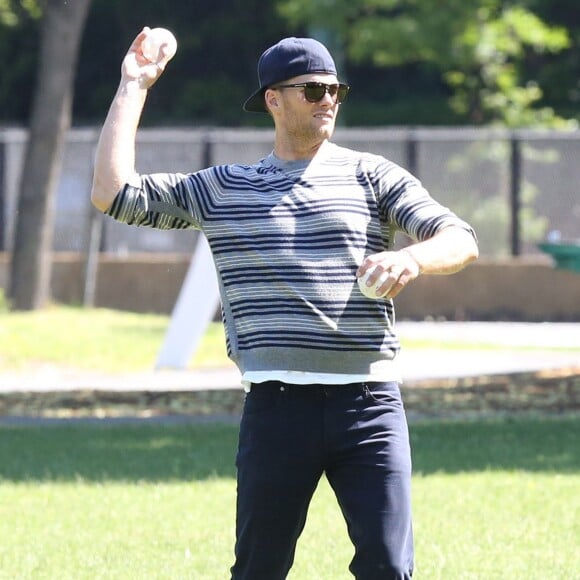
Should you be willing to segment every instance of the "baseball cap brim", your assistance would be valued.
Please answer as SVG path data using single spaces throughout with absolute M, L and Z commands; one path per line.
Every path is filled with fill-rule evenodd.
M 244 103 L 243 106 L 243 110 L 247 112 L 251 112 L 262 113 L 267 112 L 264 99 L 266 88 L 261 88 L 254 92 Z

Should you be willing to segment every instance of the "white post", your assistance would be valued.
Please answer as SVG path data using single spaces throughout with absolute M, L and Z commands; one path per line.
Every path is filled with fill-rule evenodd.
M 156 362 L 156 369 L 164 368 L 185 369 L 215 313 L 219 303 L 219 293 L 217 277 L 210 249 L 204 234 L 200 234 L 189 268 L 172 313 L 171 320 Z

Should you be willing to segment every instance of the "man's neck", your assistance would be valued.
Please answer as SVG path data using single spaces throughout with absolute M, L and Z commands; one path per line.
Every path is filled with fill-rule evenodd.
M 274 153 L 277 158 L 286 161 L 291 161 L 308 160 L 313 159 L 320 149 L 327 141 L 327 139 L 323 139 L 320 141 L 307 146 L 294 143 L 288 143 L 287 141 L 280 139 L 276 139 L 274 147 Z

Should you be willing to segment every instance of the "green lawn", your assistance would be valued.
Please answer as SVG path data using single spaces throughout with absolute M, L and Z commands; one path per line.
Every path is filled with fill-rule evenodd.
M 162 315 L 124 312 L 106 309 L 86 309 L 63 306 L 54 306 L 43 310 L 30 312 L 10 312 L 2 308 L 0 299 L 0 370 L 29 368 L 36 364 L 50 364 L 109 372 L 125 372 L 150 370 L 156 359 L 169 323 L 169 317 Z M 224 332 L 221 323 L 212 323 L 203 338 L 190 365 L 192 367 L 216 367 L 231 364 L 226 355 Z M 505 349 L 499 345 L 420 340 L 406 340 L 404 344 L 406 350 L 434 348 L 457 349 Z
M 55 426 L 2 426 L 0 435 L 0 580 L 27 579 L 226 579 L 231 562 L 234 531 L 236 425 L 217 424 L 159 424 L 67 423 Z M 580 567 L 580 493 L 580 418 L 524 419 L 514 420 L 418 423 L 411 426 L 415 472 L 413 484 L 418 579 L 515 579 L 574 578 Z M 170 319 L 165 316 L 59 306 L 31 313 L 0 311 L 0 371 L 49 364 L 114 372 L 151 369 Z M 306 529 L 300 541 L 291 580 L 338 580 L 350 578 L 346 570 L 353 551 L 329 485 L 323 480 L 314 499 Z M 222 325 L 212 324 L 206 334 L 191 366 L 219 366 L 227 363 Z M 463 345 L 405 344 L 407 348 L 454 347 Z
M 88 309 L 60 306 L 55 306 L 40 311 L 24 312 L 0 312 L 0 370 L 26 368 L 34 364 L 53 364 L 84 369 L 117 372 L 137 371 L 151 369 L 155 361 L 169 323 L 169 317 L 162 315 L 124 312 L 106 309 Z M 225 339 L 222 325 L 214 322 L 209 328 L 192 362 L 192 366 L 220 366 L 228 363 L 225 348 Z
M 0 431 L 0 579 L 176 579 L 187 578 L 219 580 L 227 578 L 232 559 L 235 483 L 234 457 L 238 427 L 226 424 L 136 425 L 70 423 L 56 426 L 3 426 Z M 580 568 L 580 494 L 579 418 L 528 419 L 514 420 L 418 423 L 411 426 L 415 473 L 413 483 L 418 579 L 572 579 Z M 343 522 L 328 485 L 323 481 L 312 504 L 309 520 L 299 546 L 291 579 L 348 579 L 347 567 L 352 553 Z

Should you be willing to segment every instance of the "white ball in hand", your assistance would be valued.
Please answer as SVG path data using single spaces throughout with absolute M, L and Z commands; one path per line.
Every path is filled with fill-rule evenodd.
M 362 276 L 357 279 L 359 288 L 362 294 L 368 298 L 373 299 L 379 299 L 385 296 L 389 292 L 387 291 L 380 294 L 378 293 L 378 289 L 383 283 L 388 276 L 388 273 L 383 273 L 373 285 L 367 287 L 367 282 L 370 276 L 374 273 L 374 269 L 369 270 Z
M 177 50 L 177 42 L 175 37 L 172 32 L 164 28 L 155 28 L 147 32 L 147 35 L 141 45 L 141 50 L 144 57 L 152 63 L 157 63 L 161 61 L 164 55 L 161 51 L 161 46 L 166 45 L 165 54 L 168 58 L 172 58 L 175 54 Z

